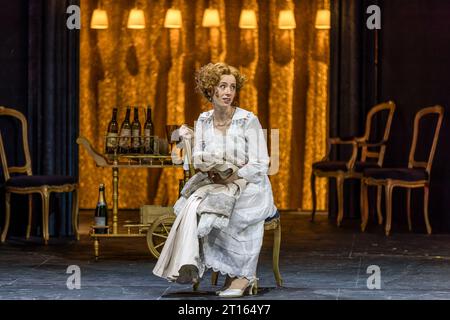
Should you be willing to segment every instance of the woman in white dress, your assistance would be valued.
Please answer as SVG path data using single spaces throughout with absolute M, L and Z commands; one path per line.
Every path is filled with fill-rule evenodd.
M 216 184 L 227 184 L 238 181 L 245 181 L 245 186 L 235 203 L 227 227 L 219 229 L 214 228 L 200 241 L 201 263 L 200 271 L 211 268 L 215 271 L 227 276 L 223 289 L 218 291 L 219 296 L 226 297 L 242 296 L 247 288 L 252 288 L 256 280 L 256 269 L 264 233 L 264 220 L 276 213 L 270 181 L 267 175 L 269 166 L 269 158 L 267 150 L 267 143 L 259 120 L 253 113 L 238 107 L 236 98 L 245 81 L 245 79 L 237 69 L 224 63 L 210 63 L 199 70 L 196 75 L 197 87 L 206 99 L 212 103 L 213 109 L 201 114 L 196 123 L 193 153 L 194 167 L 204 172 L 203 157 L 206 154 L 220 155 L 226 161 L 231 162 L 239 168 L 232 175 L 225 179 L 209 171 L 210 177 Z M 155 275 L 163 276 L 163 267 L 157 265 L 154 270 Z

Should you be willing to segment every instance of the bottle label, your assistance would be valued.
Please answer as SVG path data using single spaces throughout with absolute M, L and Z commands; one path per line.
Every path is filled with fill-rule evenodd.
M 136 129 L 132 130 L 132 136 L 135 137 L 139 137 L 140 135 L 140 131 L 139 129 Z
M 145 129 L 144 132 L 144 148 L 145 153 L 153 153 L 153 139 L 151 136 L 151 130 L 149 129 Z
M 129 129 L 122 129 L 121 131 L 119 143 L 120 147 L 124 148 L 128 148 L 130 144 L 131 130 Z
M 111 132 L 107 134 L 107 139 L 106 143 L 107 147 L 109 147 L 113 148 L 117 147 L 118 141 L 118 134 L 116 133 L 111 133 Z
M 141 143 L 140 142 L 140 130 L 137 129 L 132 131 L 132 144 L 133 148 L 139 148 Z
M 106 226 L 106 218 L 104 217 L 95 217 L 95 225 L 98 226 Z

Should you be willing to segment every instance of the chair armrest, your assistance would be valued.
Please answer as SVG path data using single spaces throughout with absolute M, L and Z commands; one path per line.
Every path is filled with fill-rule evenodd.
M 365 146 L 368 147 L 379 147 L 385 145 L 387 141 L 383 140 L 379 142 L 370 142 L 362 141 L 358 141 L 358 146 L 361 147 Z
M 349 170 L 353 168 L 356 161 L 357 156 L 358 152 L 358 146 L 357 139 L 361 139 L 359 138 L 355 138 L 352 140 L 343 140 L 340 138 L 337 137 L 333 138 L 329 138 L 328 141 L 328 151 L 324 158 L 320 161 L 325 161 L 329 160 L 329 156 L 331 151 L 331 145 L 335 144 L 352 145 L 352 154 L 350 158 L 347 162 L 346 165 Z

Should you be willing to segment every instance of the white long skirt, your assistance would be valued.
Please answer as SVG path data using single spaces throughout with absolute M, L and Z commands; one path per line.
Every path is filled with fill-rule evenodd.
M 268 179 L 259 184 L 250 183 L 237 201 L 227 227 L 220 230 L 213 228 L 211 232 L 200 241 L 197 237 L 197 208 L 202 199 L 194 194 L 188 200 L 177 202 L 178 214 L 160 257 L 153 271 L 155 275 L 174 281 L 178 276 L 178 272 L 182 265 L 186 264 L 197 265 L 200 278 L 206 269 L 211 268 L 215 271 L 233 277 L 252 279 L 256 277 L 256 270 L 264 233 L 264 220 L 276 212 Z
M 158 260 L 153 270 L 155 275 L 166 279 L 170 281 L 175 281 L 178 277 L 180 267 L 187 264 L 196 266 L 199 270 L 199 276 L 202 277 L 205 268 L 200 256 L 200 247 L 199 240 L 197 236 L 197 208 L 202 199 L 193 194 L 185 203 L 184 207 L 178 215 L 174 223 Z

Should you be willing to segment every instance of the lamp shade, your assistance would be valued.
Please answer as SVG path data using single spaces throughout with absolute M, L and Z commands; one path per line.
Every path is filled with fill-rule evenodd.
M 202 22 L 202 26 L 205 27 L 220 27 L 220 21 L 219 12 L 217 9 L 213 9 L 207 8 L 209 9 L 205 9 Z
M 295 13 L 291 10 L 281 10 L 279 13 L 278 24 L 278 28 L 281 29 L 294 29 L 296 28 L 296 24 L 294 14 Z
M 92 15 L 91 22 L 91 28 L 94 29 L 107 29 L 108 27 L 108 18 L 106 10 L 99 9 L 95 9 Z
M 130 29 L 144 29 L 145 27 L 145 18 L 144 11 L 136 8 L 131 10 L 129 14 L 127 27 Z
M 182 26 L 182 18 L 181 11 L 177 9 L 168 9 L 168 10 L 165 17 L 164 27 L 167 28 L 181 28 Z
M 239 27 L 242 29 L 256 29 L 257 27 L 257 23 L 255 11 L 253 10 L 251 10 L 245 9 L 241 11 L 239 23 Z
M 318 10 L 316 15 L 315 28 L 320 29 L 329 29 L 331 28 L 330 21 L 330 10 Z

